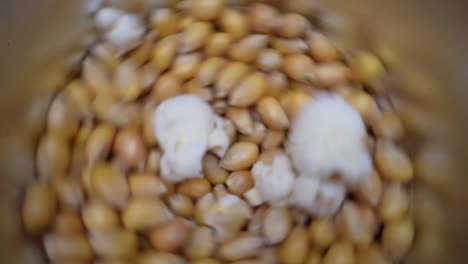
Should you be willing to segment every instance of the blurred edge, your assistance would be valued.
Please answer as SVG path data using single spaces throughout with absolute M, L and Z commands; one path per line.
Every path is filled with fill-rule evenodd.
M 465 28 L 468 23 L 468 1 L 452 1 L 422 0 L 406 1 L 402 0 L 384 1 L 360 0 L 356 1 L 334 0 L 325 0 L 326 5 L 337 14 L 338 22 L 330 28 L 339 30 L 336 35 L 345 36 L 345 39 L 338 39 L 344 46 L 358 48 L 363 46 L 374 50 L 385 62 L 398 78 L 398 82 L 394 84 L 398 94 L 395 101 L 397 109 L 409 132 L 423 141 L 414 156 L 417 181 L 419 185 L 415 188 L 413 213 L 417 228 L 416 242 L 406 263 L 464 263 L 468 255 L 466 251 L 468 231 L 463 227 L 468 217 L 467 195 L 464 189 L 468 182 L 467 178 L 463 173 L 467 168 L 468 147 L 463 135 L 467 132 L 468 107 L 465 103 L 468 97 L 468 80 L 466 62 L 468 58 L 468 33 Z
M 0 67 L 0 85 L 2 93 L 0 101 L 0 165 L 0 195 L 0 211 L 3 215 L 0 219 L 0 254 L 2 258 L 2 263 L 44 263 L 38 256 L 38 250 L 22 233 L 18 208 L 19 204 L 19 194 L 25 183 L 32 178 L 34 173 L 33 162 L 33 150 L 29 132 L 31 128 L 41 122 L 41 116 L 47 104 L 41 103 L 48 99 L 45 95 L 58 88 L 67 77 L 69 65 L 72 60 L 85 45 L 83 38 L 90 31 L 89 21 L 84 20 L 84 1 L 30 0 L 20 1 L 1 1 L 0 6 L 0 49 L 2 56 Z
M 373 49 L 400 78 L 397 87 L 400 95 L 396 101 L 401 115 L 411 133 L 424 138 L 424 145 L 415 155 L 416 173 L 421 186 L 415 188 L 414 199 L 416 206 L 414 213 L 419 229 L 416 244 L 407 263 L 462 263 L 468 254 L 465 250 L 467 232 L 463 227 L 467 218 L 464 188 L 468 181 L 462 173 L 466 168 L 467 146 L 463 138 L 468 122 L 467 107 L 464 103 L 468 97 L 468 81 L 465 64 L 468 59 L 468 36 L 464 26 L 468 24 L 468 2 L 462 1 L 386 0 L 382 1 L 362 0 L 351 1 L 339 0 L 325 0 L 324 4 L 331 10 L 325 17 L 325 27 L 330 35 L 343 46 L 355 48 L 364 47 Z M 0 48 L 4 57 L 0 67 L 0 84 L 3 92 L 0 107 L 1 134 L 0 171 L 3 178 L 0 182 L 0 212 L 6 212 L 0 222 L 0 247 L 6 263 L 38 263 L 35 250 L 24 242 L 18 225 L 19 217 L 11 213 L 16 211 L 19 187 L 33 176 L 33 153 L 30 138 L 41 122 L 42 113 L 47 109 L 48 93 L 58 88 L 66 78 L 66 67 L 70 62 L 70 56 L 84 46 L 83 36 L 88 36 L 89 26 L 83 18 L 85 0 L 73 1 L 44 0 L 39 2 L 32 0 L 6 1 L 0 4 L 0 33 L 2 37 Z M 316 12 L 317 1 L 297 0 L 267 0 L 283 8 L 304 13 Z M 151 5 L 166 5 L 174 0 L 107 0 L 116 5 L 134 10 L 135 3 Z M 249 1 L 243 0 L 229 1 L 239 4 Z

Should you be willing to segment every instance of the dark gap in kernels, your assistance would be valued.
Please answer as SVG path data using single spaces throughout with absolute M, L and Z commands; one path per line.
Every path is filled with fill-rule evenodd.
M 146 235 L 142 234 L 138 234 L 139 240 L 140 241 L 139 246 L 141 250 L 151 250 L 152 248 L 152 247 L 151 243 Z
M 383 232 L 383 227 L 384 227 L 382 223 L 379 223 L 378 227 L 376 233 L 375 231 L 374 240 L 375 240 L 379 242 L 381 241 Z

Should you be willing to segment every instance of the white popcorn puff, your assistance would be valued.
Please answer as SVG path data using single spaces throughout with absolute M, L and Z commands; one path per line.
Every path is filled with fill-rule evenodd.
M 112 28 L 116 23 L 119 18 L 124 15 L 124 12 L 118 9 L 114 8 L 110 8 L 106 7 L 101 9 L 96 13 L 95 18 L 95 24 L 98 29 L 103 30 L 108 30 Z
M 364 179 L 370 176 L 372 171 L 372 163 L 371 156 L 365 144 L 366 130 L 363 120 L 357 111 L 340 97 L 334 94 L 329 93 L 325 93 L 317 96 L 304 107 L 293 124 L 288 139 L 288 149 L 291 155 L 293 163 L 299 174 L 309 177 L 315 177 L 318 179 L 328 179 L 338 173 L 347 186 L 353 186 L 360 183 Z
M 214 128 L 211 132 L 208 138 L 208 149 L 210 149 L 216 156 L 220 157 L 224 156 L 224 155 L 228 148 L 230 144 L 229 136 L 228 135 L 224 128 L 225 126 L 225 120 L 219 116 L 215 115 L 214 124 Z
M 87 0 L 86 3 L 85 7 L 85 11 L 89 14 L 94 13 L 98 11 L 102 5 L 103 0 Z
M 202 160 L 209 147 L 219 148 L 221 152 L 226 149 L 224 138 L 228 137 L 225 131 L 220 128 L 217 124 L 217 119 L 223 119 L 216 116 L 209 105 L 199 97 L 194 95 L 179 95 L 163 102 L 157 107 L 154 118 L 154 126 L 157 139 L 164 152 L 160 162 L 162 177 L 172 182 L 180 182 L 186 179 L 200 177 L 202 176 Z
M 145 27 L 142 20 L 138 16 L 131 14 L 124 14 L 118 18 L 112 28 L 111 28 L 106 32 L 105 37 L 117 50 L 120 55 L 131 49 L 137 46 L 141 41 L 144 35 Z
M 293 188 L 295 179 L 295 175 L 292 169 L 291 163 L 288 156 L 282 152 L 273 156 L 272 165 L 266 164 L 262 161 L 256 162 L 252 168 L 251 172 L 255 182 L 255 189 L 257 189 L 263 199 L 264 200 L 272 204 L 283 204 Z
M 321 217 L 333 215 L 339 209 L 345 198 L 346 192 L 344 185 L 338 182 L 322 182 L 317 178 L 305 176 L 301 176 L 296 179 L 290 199 L 290 203 L 302 209 L 315 216 Z

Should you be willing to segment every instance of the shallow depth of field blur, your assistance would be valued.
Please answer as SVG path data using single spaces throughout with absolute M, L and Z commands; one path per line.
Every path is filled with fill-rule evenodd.
M 453 263 L 462 258 L 463 232 L 458 229 L 463 221 L 463 188 L 465 180 L 460 173 L 465 148 L 459 134 L 465 129 L 462 105 L 465 91 L 460 88 L 466 83 L 457 67 L 465 55 L 456 53 L 466 42 L 462 34 L 458 42 L 451 41 L 459 28 L 455 26 L 457 11 L 455 4 L 448 4 L 430 16 L 426 9 L 434 10 L 437 3 L 428 3 L 423 7 L 402 1 L 352 5 L 338 1 L 329 1 L 324 5 L 297 0 L 288 2 L 274 1 L 276 6 L 306 15 L 319 34 L 327 37 L 340 53 L 336 61 L 352 68 L 344 77 L 326 75 L 328 83 L 315 83 L 312 90 L 293 67 L 263 65 L 256 55 L 278 53 L 282 58 L 311 51 L 302 49 L 290 51 L 288 46 L 277 40 L 263 53 L 264 46 L 244 53 L 242 45 L 231 45 L 228 51 L 214 55 L 254 66 L 261 76 L 287 76 L 287 89 L 293 89 L 297 96 L 282 94 L 281 81 L 277 90 L 269 91 L 246 103 L 251 95 L 242 93 L 234 99 L 227 99 L 229 107 L 216 98 L 216 93 L 196 85 L 197 68 L 208 56 L 206 46 L 185 49 L 191 56 L 167 58 L 170 62 L 156 61 L 169 54 L 172 47 L 154 55 L 163 35 L 185 30 L 194 21 L 179 18 L 152 24 L 149 14 L 157 1 L 109 1 L 108 5 L 136 14 L 148 14 L 142 18 L 154 31 L 168 32 L 159 35 L 146 32 L 143 43 L 129 53 L 124 49 L 124 59 L 105 49 L 105 29 L 95 29 L 93 15 L 77 4 L 57 3 L 56 7 L 61 13 L 49 18 L 39 15 L 48 13 L 46 4 L 33 10 L 7 4 L 6 22 L 16 23 L 16 16 L 26 13 L 43 31 L 29 31 L 29 19 L 5 30 L 8 67 L 1 65 L 3 88 L 7 86 L 1 119 L 6 120 L 2 140 L 4 148 L 1 157 L 3 175 L 1 209 L 16 212 L 5 216 L 0 225 L 3 234 L 0 240 L 14 263 L 38 261 L 46 256 L 56 262 L 74 260 L 89 261 L 98 255 L 98 260 L 138 258 L 140 262 L 161 258 L 174 263 L 185 263 L 171 254 L 202 263 L 210 258 L 225 262 L 270 263 L 272 254 L 284 263 L 311 263 L 320 258 L 326 263 L 334 263 L 335 258 L 356 259 L 357 263 L 377 263 L 375 258 L 396 261 L 403 257 L 410 263 L 439 263 L 453 257 Z M 211 222 L 196 214 L 200 198 L 211 191 L 216 199 L 209 212 L 226 212 L 215 203 L 228 194 L 251 203 L 243 194 L 256 183 L 251 175 L 247 187 L 235 184 L 230 178 L 242 180 L 256 160 L 287 141 L 288 132 L 268 112 L 271 103 L 257 104 L 262 96 L 268 95 L 277 100 L 291 123 L 303 95 L 313 96 L 322 89 L 332 90 L 359 109 L 375 141 L 390 141 L 408 154 L 413 172 L 410 184 L 398 176 L 401 166 L 396 173 L 385 174 L 385 164 L 376 165 L 384 180 L 382 196 L 375 205 L 353 191 L 339 212 L 327 218 L 312 216 L 294 207 L 276 209 L 266 203 L 249 211 L 239 204 L 230 214 L 246 218 L 240 222 Z M 159 103 L 180 93 L 196 94 L 207 100 L 215 112 L 234 123 L 234 142 L 248 142 L 256 145 L 260 153 L 247 155 L 239 167 L 214 153 L 207 154 L 203 161 L 204 180 L 170 184 L 158 181 L 160 149 L 151 130 L 151 114 Z M 148 73 L 154 67 L 162 67 L 156 77 L 148 77 L 146 86 L 133 83 L 126 77 L 113 79 L 113 85 L 123 85 L 115 98 L 100 90 L 83 91 L 80 85 L 101 87 L 103 80 L 91 75 L 97 72 L 95 61 L 114 71 L 130 60 Z M 371 83 L 358 74 L 376 74 L 352 62 L 362 53 L 376 56 L 386 71 Z M 227 242 L 215 242 L 222 252 L 194 248 L 193 241 L 210 241 L 210 227 L 217 231 L 242 232 L 240 236 L 228 235 Z M 20 225 L 18 209 L 23 201 L 26 186 L 31 186 L 31 221 L 26 229 Z M 361 92 L 374 97 L 386 122 L 366 119 L 366 105 Z M 240 35 L 233 39 L 260 32 L 243 33 L 235 20 L 230 23 L 227 16 L 219 17 L 228 21 L 214 29 Z M 369 229 L 352 221 L 370 216 L 377 220 L 371 243 L 362 237 Z M 284 236 L 269 232 L 266 215 L 271 215 L 276 230 L 285 218 Z M 89 190 L 82 178 L 85 169 L 97 179 Z M 78 113 L 70 113 L 67 95 L 78 100 Z M 168 207 L 177 220 L 170 224 L 160 217 Z M 129 181 L 115 180 L 115 164 Z M 327 61 L 312 51 L 311 58 L 320 65 Z M 145 206 L 153 207 L 154 215 L 143 215 Z M 183 11 L 183 3 L 176 8 L 193 16 L 198 10 Z M 291 38 L 289 29 L 277 39 Z M 81 198 L 77 198 L 74 185 L 79 184 Z M 180 28 L 170 29 L 173 21 L 181 23 Z M 94 144 L 87 141 L 97 129 Z M 83 65 L 94 67 L 87 75 Z M 36 246 L 45 242 L 45 253 Z M 254 227 L 256 217 L 263 227 Z M 251 243 L 250 251 L 240 246 Z M 17 73 L 32 74 L 26 79 Z M 359 84 L 349 90 L 348 83 Z M 421 39 L 433 39 L 429 45 Z M 129 193 L 119 196 L 119 189 Z M 187 226 L 186 219 L 196 219 Z M 26 6 L 36 3 L 24 0 Z M 118 110 L 107 110 L 118 104 Z M 429 31 L 427 24 L 436 23 Z M 89 198 L 98 195 L 98 202 Z M 22 39 L 25 31 L 29 41 Z M 404 238 L 409 231 L 413 236 Z M 50 195 L 55 187 L 57 194 Z M 404 209 L 395 206 L 403 203 Z M 233 1 L 235 6 L 243 1 Z

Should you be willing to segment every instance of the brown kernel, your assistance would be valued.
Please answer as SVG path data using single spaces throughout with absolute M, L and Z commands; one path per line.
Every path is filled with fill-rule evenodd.
M 186 80 L 192 78 L 195 74 L 198 69 L 201 62 L 201 54 L 199 53 L 188 53 L 186 54 L 182 54 L 175 58 L 174 64 L 171 70 L 173 74 L 177 76 L 182 80 Z
M 249 22 L 247 17 L 242 13 L 236 10 L 232 9 L 226 9 L 220 18 L 221 29 L 226 32 L 230 34 L 234 39 L 238 39 L 245 36 L 249 33 Z
M 253 73 L 248 76 L 235 87 L 232 90 L 229 95 L 228 104 L 241 107 L 247 107 L 253 105 L 260 97 L 264 95 L 267 87 L 267 82 L 265 78 L 262 74 L 257 73 Z
M 265 164 L 271 165 L 273 162 L 274 157 L 281 154 L 284 154 L 284 151 L 280 149 L 270 149 L 272 150 L 268 150 L 262 151 L 257 160 L 262 162 Z
M 147 146 L 151 147 L 156 145 L 157 143 L 157 139 L 155 134 L 153 121 L 156 108 L 156 106 L 151 105 L 148 110 L 146 108 L 143 114 L 144 115 L 143 120 L 143 127 L 142 132 L 144 141 Z
M 95 198 L 95 194 L 93 192 L 92 181 L 92 177 L 93 167 L 90 167 L 88 166 L 83 168 L 80 177 L 80 181 L 84 191 L 86 191 L 87 194 L 94 198 Z
M 186 256 L 190 259 L 200 259 L 209 257 L 215 252 L 216 246 L 214 238 L 213 230 L 208 227 L 204 226 L 199 226 L 194 229 L 191 237 L 185 247 L 184 252 Z
M 346 241 L 340 241 L 334 243 L 327 252 L 323 258 L 321 263 L 328 264 L 340 263 L 347 264 L 351 264 L 355 263 L 355 255 L 353 246 L 350 242 Z
M 291 80 L 289 84 L 289 87 L 290 91 L 301 92 L 308 94 L 311 96 L 313 96 L 315 92 L 316 92 L 318 88 L 308 83 L 300 82 L 295 80 Z
M 63 206 L 67 208 L 76 210 L 80 208 L 80 207 L 84 202 L 85 198 L 82 186 L 81 187 L 79 179 L 69 177 L 58 177 L 53 179 L 53 183 L 54 187 L 59 203 Z
M 381 113 L 383 114 L 372 123 L 372 128 L 376 136 L 380 138 L 391 140 L 399 140 L 403 136 L 404 132 L 404 128 L 402 122 L 396 115 L 396 114 L 388 111 Z
M 400 148 L 393 143 L 389 141 L 383 140 L 379 140 L 377 143 L 375 153 L 375 162 L 377 167 L 383 178 L 391 181 L 402 182 L 404 183 L 410 181 L 414 175 L 413 170 L 413 166 L 410 159 L 406 153 Z
M 280 104 L 275 98 L 270 96 L 266 96 L 261 99 L 257 104 L 257 109 L 263 122 L 268 126 L 273 129 L 277 129 L 279 130 L 287 128 L 289 125 L 289 121 L 287 116 Z
M 322 218 L 324 219 L 317 219 L 312 221 L 308 229 L 309 238 L 312 244 L 321 249 L 326 248 L 333 243 L 334 239 L 335 241 L 336 233 L 335 228 L 332 219 Z
M 204 51 L 205 55 L 209 57 L 216 56 L 220 56 L 224 55 L 227 51 L 230 45 L 233 40 L 233 38 L 229 33 L 221 32 L 216 32 L 209 37 L 205 46 Z
M 229 174 L 228 179 L 227 177 L 226 185 L 229 191 L 240 196 L 242 195 L 249 190 L 254 187 L 255 184 L 252 176 L 250 171 L 248 170 L 241 170 L 239 171 L 235 171 Z
M 281 263 L 290 264 L 299 264 L 303 263 L 306 259 L 308 251 L 309 246 L 309 242 L 307 236 L 307 231 L 303 228 L 299 226 L 293 228 L 286 239 L 281 243 L 279 250 L 279 256 Z
M 331 62 L 337 60 L 339 56 L 337 50 L 330 41 L 329 39 L 320 33 L 314 32 L 308 35 L 308 43 L 310 54 L 316 61 L 321 62 Z
M 202 62 L 196 74 L 196 79 L 199 85 L 204 86 L 211 85 L 216 79 L 216 78 L 222 69 L 226 64 L 226 60 L 224 58 L 218 57 L 211 57 Z
M 248 142 L 236 142 L 230 147 L 220 162 L 220 166 L 230 171 L 246 169 L 253 165 L 258 157 L 259 151 L 258 147 L 256 144 Z
M 372 241 L 374 235 L 372 223 L 366 219 L 364 212 L 359 206 L 351 201 L 345 201 L 336 218 L 336 223 L 337 227 L 346 240 L 347 239 L 360 246 L 365 246 L 369 245 Z
M 263 242 L 261 238 L 253 235 L 247 234 L 241 234 L 236 238 L 225 243 L 220 246 L 219 250 L 219 254 L 221 258 L 228 261 L 232 261 L 252 257 L 258 255 Z
M 331 87 L 339 85 L 347 82 L 350 78 L 350 69 L 342 63 L 332 62 L 334 63 L 328 63 L 318 64 L 315 69 L 316 79 L 314 83 L 322 87 Z
M 174 34 L 178 31 L 178 17 L 172 9 L 168 8 L 157 8 L 151 15 L 150 22 L 152 26 L 158 33 L 161 37 L 165 37 Z
M 245 134 L 252 134 L 253 132 L 253 120 L 248 109 L 244 108 L 236 107 L 228 107 L 225 112 L 225 116 L 233 122 L 239 132 Z
M 112 94 L 110 75 L 109 70 L 102 62 L 95 58 L 89 56 L 83 61 L 82 72 L 82 77 L 86 84 L 91 89 L 94 94 Z
M 288 13 L 284 15 L 281 18 L 280 24 L 277 31 L 278 33 L 281 37 L 290 38 L 296 38 L 301 37 L 307 28 L 309 23 L 307 19 L 301 15 L 294 13 Z
M 56 216 L 54 224 L 54 228 L 55 232 L 63 234 L 79 234 L 83 232 L 84 230 L 83 224 L 82 222 L 79 214 L 75 212 L 71 211 L 62 211 Z
M 241 81 L 243 77 L 247 75 L 250 69 L 248 65 L 240 62 L 232 62 L 227 64 L 219 74 L 215 84 L 216 94 L 216 98 L 222 98 L 226 97 L 235 86 Z
M 266 150 L 273 149 L 280 147 L 283 143 L 286 137 L 286 134 L 284 130 L 273 130 L 269 129 L 266 134 L 265 137 L 262 142 L 262 148 Z
M 242 39 L 237 42 L 232 44 L 228 52 L 229 55 L 232 60 L 238 61 L 246 63 L 250 63 L 254 61 L 257 57 L 261 50 L 265 48 L 268 42 L 268 35 L 255 34 L 254 35 L 250 35 Z
M 291 92 L 286 92 L 280 95 L 279 100 L 280 103 L 285 110 L 288 116 L 289 120 L 293 120 L 303 107 L 311 100 L 311 96 L 306 93 L 302 91 L 289 91 Z
M 145 166 L 145 171 L 152 173 L 158 173 L 160 169 L 160 159 L 162 155 L 161 151 L 157 149 L 154 149 L 150 151 L 147 158 Z
M 303 54 L 293 54 L 286 56 L 283 60 L 282 67 L 282 71 L 288 75 L 292 79 L 302 82 L 307 82 L 314 81 L 316 78 L 314 72 L 313 73 L 314 64 L 311 58 Z
M 271 45 L 274 50 L 276 50 L 285 55 L 289 55 L 305 53 L 307 50 L 307 45 L 305 41 L 301 39 L 293 39 L 275 38 L 271 38 Z
M 152 89 L 152 94 L 153 98 L 159 102 L 161 102 L 165 100 L 180 94 L 183 93 L 182 82 L 179 77 L 178 77 L 172 73 L 167 73 L 162 75 L 155 83 Z
M 85 85 L 83 81 L 79 80 L 74 80 L 67 85 L 64 90 L 65 95 L 68 99 L 69 103 L 75 108 L 80 117 L 86 117 L 91 115 L 91 106 L 92 96 L 91 92 Z
M 151 173 L 134 173 L 129 176 L 129 182 L 130 192 L 132 196 L 154 196 L 158 197 L 162 196 L 167 193 L 167 188 L 163 182 L 155 175 Z
M 173 194 L 176 193 L 176 184 L 165 179 L 162 179 L 162 180 L 166 186 L 168 190 L 166 195 L 168 196 Z
M 49 233 L 43 237 L 43 243 L 46 255 L 52 262 L 57 263 L 63 263 L 62 260 L 72 260 L 74 259 L 88 261 L 92 259 L 93 255 L 93 251 L 88 241 L 87 237 L 83 234 L 67 234 L 53 233 Z
M 221 15 L 225 2 L 224 0 L 193 0 L 191 4 L 190 11 L 191 14 L 196 18 L 202 20 L 210 20 L 214 19 L 220 15 Z
M 350 63 L 351 70 L 355 79 L 369 85 L 381 78 L 385 70 L 383 65 L 379 59 L 374 55 L 368 52 L 360 52 L 355 55 L 353 59 Z
M 160 199 L 156 197 L 137 197 L 130 200 L 127 206 L 124 210 L 122 214 L 122 222 L 126 229 L 139 231 L 154 227 L 165 223 L 173 219 L 174 217 L 172 213 Z
M 187 26 L 182 34 L 180 51 L 184 53 L 196 50 L 202 47 L 205 43 L 210 35 L 212 34 L 213 28 L 211 24 L 207 22 L 193 22 Z
M 361 115 L 366 122 L 372 122 L 377 119 L 378 119 L 379 115 L 379 110 L 377 105 L 375 101 L 372 97 L 372 96 L 367 93 L 362 91 L 358 92 L 355 92 L 350 95 L 348 99 L 348 100 L 353 106 Z
M 114 151 L 116 155 L 126 166 L 131 167 L 143 166 L 146 159 L 147 151 L 141 133 L 137 129 L 131 128 L 122 128 L 117 134 L 115 140 L 114 147 Z
M 259 122 L 254 122 L 253 126 L 253 130 L 251 134 L 247 135 L 244 134 L 239 136 L 239 140 L 241 141 L 245 141 L 250 142 L 257 144 L 261 144 L 265 137 L 267 129 L 263 123 Z
M 306 264 L 320 264 L 321 262 L 322 256 L 320 251 L 317 250 L 313 250 L 309 252 L 307 259 L 305 263 Z
M 134 257 L 136 255 L 139 241 L 137 236 L 134 232 L 123 229 L 116 229 L 108 231 L 100 232 L 94 232 L 89 234 L 89 239 L 91 246 L 96 254 L 101 258 L 118 259 L 126 259 Z
M 237 135 L 236 131 L 235 126 L 232 121 L 228 120 L 230 119 L 225 119 L 224 122 L 224 128 L 229 138 L 229 143 L 232 144 L 235 140 Z
M 138 69 L 138 77 L 140 78 L 143 91 L 144 92 L 150 90 L 152 86 L 159 77 L 160 73 L 155 67 L 152 63 L 146 63 Z
M 267 88 L 266 95 L 277 97 L 282 93 L 287 91 L 288 89 L 288 80 L 285 74 L 279 71 L 275 71 L 273 72 L 272 72 L 266 76 L 268 84 Z
M 191 230 L 188 225 L 180 219 L 176 219 L 172 221 L 167 223 L 166 223 L 150 232 L 150 239 L 152 244 L 156 249 L 167 252 L 175 252 L 184 246 L 190 237 Z
M 119 97 L 124 101 L 133 101 L 140 96 L 143 91 L 143 87 L 141 83 L 140 77 L 138 73 L 138 64 L 134 60 L 128 59 L 118 65 L 114 73 L 113 80 L 113 85 L 118 92 Z
M 138 260 L 137 263 L 142 264 L 187 264 L 186 260 L 182 257 L 175 254 L 169 253 L 168 252 L 156 251 L 149 250 L 142 253 L 138 256 Z
M 189 197 L 194 198 L 200 198 L 211 190 L 211 185 L 209 181 L 205 179 L 201 178 L 193 178 L 195 179 L 190 179 L 185 181 L 180 184 L 179 185 L 177 189 L 179 193 L 186 195 Z
M 111 45 L 111 44 L 107 42 L 102 42 L 104 43 L 100 43 L 93 47 L 90 53 L 99 63 L 98 69 L 101 67 L 107 71 L 104 72 L 108 73 L 116 68 L 120 61 L 116 48 Z M 85 74 L 83 71 L 83 79 L 85 75 L 88 77 L 93 75 L 89 73 L 96 73 L 96 68 L 90 68 L 91 71 Z M 95 63 L 90 63 L 93 64 Z
M 106 123 L 101 123 L 93 130 L 89 136 L 85 146 L 85 154 L 88 164 L 88 165 L 92 165 L 99 161 L 104 160 L 109 155 L 116 132 L 116 128 L 110 124 Z
M 86 228 L 90 231 L 100 231 L 111 230 L 117 228 L 119 223 L 119 217 L 116 211 L 112 208 L 98 201 L 91 201 L 84 206 L 81 212 L 83 221 Z
M 80 140 L 76 140 L 74 146 L 72 150 L 71 157 L 69 172 L 70 177 L 79 178 L 81 174 L 82 168 L 86 166 L 86 160 L 84 152 L 84 140 Z M 77 139 L 78 139 L 79 135 L 77 135 Z
M 156 69 L 161 72 L 167 69 L 173 62 L 175 58 L 179 41 L 178 37 L 173 35 L 166 37 L 161 40 L 157 42 L 153 50 L 152 57 L 152 62 Z
M 358 247 L 357 250 L 356 255 L 356 259 L 357 263 L 364 264 L 387 264 L 391 263 L 390 260 L 384 251 L 378 246 L 374 244 L 364 247 Z
M 97 116 L 100 120 L 108 122 L 117 127 L 121 127 L 133 125 L 139 125 L 141 116 L 140 114 L 141 106 L 135 102 L 131 102 L 117 101 L 116 98 L 110 98 L 106 96 L 97 96 L 92 104 L 96 107 L 95 111 Z
M 181 31 L 182 31 L 186 30 L 188 26 L 192 24 L 195 20 L 196 19 L 192 16 L 187 15 L 179 18 L 178 25 L 178 30 Z
M 380 176 L 376 170 L 373 170 L 372 174 L 363 181 L 357 188 L 354 193 L 358 201 L 368 204 L 375 208 L 379 203 L 381 199 L 382 195 L 382 188 L 383 190 L 382 184 L 383 186 Z
M 39 175 L 39 179 L 45 180 L 49 179 L 55 175 L 60 175 L 64 173 L 68 167 L 70 162 L 70 152 L 66 138 L 58 134 L 52 134 L 48 133 L 40 140 L 37 151 L 36 156 L 36 162 Z
M 39 184 L 35 184 L 28 187 L 26 191 L 25 197 L 23 202 L 22 213 L 22 217 L 23 223 L 25 227 L 28 232 L 34 235 L 41 233 L 51 226 L 56 212 L 56 199 L 52 191 L 48 186 Z
M 264 4 L 256 3 L 249 6 L 248 11 L 248 15 L 253 32 L 266 33 L 272 33 L 280 24 L 280 16 L 277 10 L 271 6 Z
M 390 222 L 398 220 L 404 217 L 408 210 L 409 206 L 409 197 L 407 192 L 402 185 L 393 183 L 395 184 L 389 184 L 385 189 L 382 196 L 382 199 L 378 208 L 379 216 L 382 220 L 386 222 Z
M 276 70 L 281 66 L 282 60 L 282 55 L 276 50 L 268 48 L 261 51 L 258 55 L 256 62 L 259 69 L 266 72 L 270 72 Z
M 206 154 L 203 160 L 203 168 L 204 176 L 213 184 L 221 184 L 225 182 L 228 176 L 228 172 L 224 169 L 219 166 L 219 162 L 217 158 L 213 154 L 207 153 L 209 154 Z
M 208 102 L 213 100 L 214 96 L 213 91 L 211 88 L 205 87 L 201 87 L 199 83 L 194 79 L 191 80 L 185 83 L 183 89 L 184 89 L 186 93 L 196 95 L 203 99 L 203 100 Z
M 125 176 L 121 171 L 109 164 L 102 163 L 95 166 L 91 173 L 91 180 L 92 192 L 109 204 L 116 207 L 121 208 L 127 203 L 129 193 L 127 180 Z
M 392 222 L 385 225 L 383 230 L 382 237 L 382 241 L 383 247 L 389 254 L 393 260 L 398 261 L 402 259 L 407 253 L 413 242 L 415 230 L 414 225 L 410 219 L 403 219 L 398 221 Z
M 175 214 L 182 217 L 191 217 L 193 214 L 194 206 L 192 201 L 189 197 L 179 193 L 174 193 L 167 198 L 168 205 Z
M 263 234 L 269 244 L 275 244 L 279 243 L 285 239 L 288 235 L 292 227 L 292 218 L 287 208 L 281 207 L 270 207 L 265 213 L 262 226 Z
M 53 100 L 49 108 L 47 119 L 47 129 L 49 133 L 60 134 L 65 138 L 69 138 L 75 134 L 78 130 L 79 124 L 79 117 L 77 111 L 72 107 L 70 99 L 63 93 L 59 93 Z

